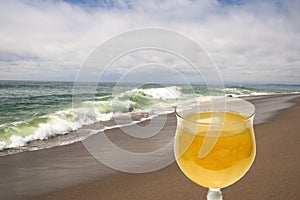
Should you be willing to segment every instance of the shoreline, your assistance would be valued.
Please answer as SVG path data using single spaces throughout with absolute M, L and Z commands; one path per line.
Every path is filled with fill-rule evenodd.
M 140 174 L 130 174 L 117 172 L 108 168 L 100 163 L 91 156 L 84 147 L 81 142 L 79 142 L 68 145 L 35 151 L 21 153 L 0 157 L 0 165 L 3 170 L 0 173 L 2 180 L 0 184 L 1 197 L 5 199 L 88 199 L 172 199 L 176 198 L 189 199 L 205 197 L 206 193 L 206 189 L 196 185 L 187 179 L 179 170 L 176 163 L 157 171 Z M 292 107 L 281 109 L 268 121 L 255 126 L 258 148 L 257 158 L 249 173 L 240 181 L 232 186 L 224 189 L 224 197 L 230 199 L 236 199 L 239 195 L 253 193 L 256 186 L 256 178 L 261 176 L 261 172 L 266 173 L 265 169 L 262 165 L 255 167 L 256 163 L 261 162 L 264 158 L 261 154 L 271 153 L 267 150 L 263 149 L 266 144 L 259 144 L 261 141 L 269 143 L 268 139 L 272 139 L 268 131 L 274 126 L 279 126 L 276 120 L 286 122 L 286 119 L 280 119 L 283 113 L 292 113 L 296 116 L 297 113 L 291 112 L 300 105 L 299 95 L 291 97 L 293 103 Z M 267 188 L 260 196 L 248 199 L 275 199 L 271 195 L 273 191 Z M 168 128 L 176 125 L 174 116 L 169 115 Z M 271 97 L 267 98 L 265 97 L 263 101 L 257 99 L 256 104 L 267 104 Z M 110 129 L 113 137 L 117 129 Z M 286 138 L 295 142 L 297 138 Z M 252 168 L 259 170 L 253 172 Z M 266 174 L 272 176 L 270 171 Z M 292 174 L 289 171 L 289 178 Z M 293 124 L 292 128 L 298 124 Z M 265 170 L 260 170 L 262 166 Z M 271 163 L 267 164 L 270 168 Z M 254 174 L 255 178 L 251 178 Z
M 139 123 L 152 118 L 149 113 L 143 112 L 134 112 L 130 113 L 126 113 L 123 115 L 118 116 L 114 116 L 110 119 L 106 121 L 98 121 L 91 124 L 84 125 L 76 130 L 71 131 L 65 134 L 58 134 L 47 139 L 39 140 L 41 139 L 33 140 L 28 142 L 23 146 L 11 148 L 7 148 L 0 150 L 0 158 L 3 156 L 12 155 L 18 153 L 34 151 L 56 147 L 68 145 L 78 142 L 82 142 L 84 140 L 100 131 L 103 131 L 111 129 L 118 128 L 125 126 L 129 126 L 134 124 Z M 132 122 L 127 124 L 129 117 Z
M 11 148 L 7 148 L 0 150 L 0 157 L 30 151 L 38 151 L 44 149 L 53 148 L 53 147 L 69 145 L 77 142 L 81 142 L 89 137 L 90 137 L 98 132 L 121 127 L 129 126 L 143 122 L 161 115 L 167 115 L 165 114 L 155 115 L 145 112 L 129 112 L 131 113 L 126 113 L 121 116 L 114 116 L 110 119 L 106 121 L 99 121 L 88 125 L 84 125 L 78 129 L 65 134 L 60 134 L 47 138 L 49 139 L 39 140 L 40 139 L 29 141 L 23 146 Z M 300 94 L 268 94 L 264 95 L 242 96 L 235 98 L 241 98 L 253 102 L 263 101 L 266 99 L 270 100 L 272 98 L 283 98 L 281 102 L 283 104 L 288 104 L 288 100 L 300 95 Z M 270 109 L 266 110 L 264 109 L 263 119 L 256 120 L 254 123 L 258 122 L 261 123 L 267 122 L 268 119 L 272 117 L 276 113 L 271 113 Z M 276 110 L 278 110 L 287 108 L 293 105 L 283 105 L 282 108 Z M 132 120 L 129 124 L 129 122 L 132 118 Z

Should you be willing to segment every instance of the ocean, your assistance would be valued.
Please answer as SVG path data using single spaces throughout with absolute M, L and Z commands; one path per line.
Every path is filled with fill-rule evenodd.
M 214 95 L 250 96 L 255 95 L 286 94 L 293 94 L 300 93 L 300 85 L 266 85 L 256 84 L 228 85 L 223 88 L 218 86 L 207 88 L 206 86 L 196 85 L 189 86 L 185 85 L 172 85 L 129 83 L 124 83 L 120 84 L 114 83 L 76 83 L 76 89 L 74 92 L 74 83 L 70 82 L 17 81 L 5 81 L 3 79 L 0 83 L 0 151 L 12 149 L 20 151 L 29 150 L 33 150 L 55 146 L 68 144 L 77 141 L 82 140 L 98 131 L 120 126 L 124 126 L 163 114 L 169 113 L 173 112 L 174 106 L 179 101 L 187 100 L 193 97 L 203 97 Z M 121 119 L 117 124 L 115 119 Z M 81 131 L 80 138 L 77 134 Z

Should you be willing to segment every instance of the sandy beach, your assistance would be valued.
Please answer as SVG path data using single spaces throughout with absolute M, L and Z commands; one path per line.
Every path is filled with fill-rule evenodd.
M 185 177 L 174 162 L 165 168 L 153 172 L 137 174 L 121 173 L 104 166 L 91 156 L 82 143 L 78 142 L 73 144 L 30 152 L 24 152 L 12 155 L 0 157 L 0 199 L 11 200 L 20 199 L 37 200 L 41 199 L 45 200 L 76 199 L 100 200 L 151 199 L 178 199 L 182 200 L 189 199 L 205 199 L 207 190 L 195 184 Z M 255 161 L 248 173 L 239 181 L 233 185 L 223 189 L 224 199 L 236 199 L 251 200 L 256 199 L 275 200 L 284 199 L 295 200 L 300 198 L 297 191 L 300 187 L 300 159 L 299 155 L 300 137 L 300 128 L 299 124 L 300 114 L 300 95 L 287 95 L 285 96 L 263 97 L 248 99 L 253 102 L 257 110 L 255 125 L 255 131 L 257 146 L 257 153 Z M 167 142 L 174 136 L 176 125 L 176 119 L 174 115 L 170 114 L 161 133 L 152 138 L 153 142 Z M 121 140 L 117 138 L 121 129 L 115 128 L 106 132 L 109 138 L 115 141 L 127 141 L 126 136 Z M 134 141 L 136 152 L 140 144 L 145 146 L 138 139 Z M 126 149 L 133 146 L 120 142 L 119 145 Z M 145 121 L 140 124 L 142 125 L 149 122 Z M 149 150 L 155 147 L 150 145 Z M 155 148 L 161 144 L 156 143 Z
M 300 0 L 194 0 L 182 1 L 152 0 L 148 1 L 128 0 L 0 0 L 0 200 L 207 200 L 212 198 L 226 200 L 300 200 L 300 13 Z

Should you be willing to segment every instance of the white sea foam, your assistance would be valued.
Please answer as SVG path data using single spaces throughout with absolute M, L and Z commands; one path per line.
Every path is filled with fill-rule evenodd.
M 41 123 L 35 129 L 32 134 L 26 136 L 14 135 L 9 136 L 9 142 L 0 141 L 0 150 L 7 148 L 13 148 L 22 146 L 26 145 L 27 142 L 35 140 L 40 140 L 47 139 L 50 137 L 57 135 L 62 135 L 70 132 L 76 130 L 84 125 L 92 124 L 97 121 L 106 121 L 110 119 L 114 115 L 111 112 L 107 113 L 101 113 L 94 107 L 83 107 L 79 108 L 72 109 L 60 111 L 43 117 L 47 117 L 47 122 Z
M 37 129 L 32 136 L 33 141 L 34 140 L 39 139 L 45 139 L 50 137 L 54 135 L 63 134 L 76 130 L 84 125 L 92 124 L 93 123 L 97 121 L 106 121 L 112 118 L 112 113 L 105 113 L 101 114 L 98 110 L 91 108 L 79 108 L 67 111 L 55 113 L 57 114 L 53 116 L 50 116 L 50 122 L 42 124 Z
M 169 86 L 171 87 L 157 88 L 139 89 L 137 88 L 117 95 L 112 99 L 108 98 L 108 100 L 100 100 L 111 96 L 99 97 L 96 99 L 99 101 L 87 101 L 83 102 L 71 109 L 66 109 L 40 117 L 48 120 L 40 122 L 38 125 L 31 125 L 30 130 L 32 129 L 32 133 L 24 137 L 22 126 L 31 122 L 15 122 L 11 123 L 10 130 L 16 129 L 16 134 L 10 135 L 7 141 L 0 141 L 0 150 L 6 148 L 13 148 L 23 146 L 29 141 L 46 139 L 58 135 L 62 135 L 77 130 L 83 126 L 91 124 L 100 121 L 105 121 L 109 120 L 114 116 L 120 115 L 134 110 L 151 113 L 148 117 L 142 120 L 148 119 L 161 114 L 167 114 L 173 112 L 174 108 L 173 107 L 179 102 L 194 101 L 194 96 L 188 96 L 194 94 L 187 94 L 183 95 L 181 91 L 183 88 L 176 86 Z M 242 88 L 225 88 L 224 91 L 228 94 L 232 93 L 234 97 L 240 96 L 261 95 L 268 94 L 270 93 L 255 92 Z M 200 98 L 198 100 L 201 102 L 210 101 L 212 97 L 204 96 L 200 94 Z M 104 129 L 119 127 L 119 125 L 115 125 L 110 127 L 105 127 Z M 6 124 L 0 126 L 0 128 L 5 128 Z
M 9 137 L 11 138 L 10 139 L 11 143 L 6 147 L 10 148 L 13 148 L 23 146 L 25 145 L 27 141 L 22 137 L 17 135 L 13 135 Z
M 224 88 L 223 90 L 226 94 L 227 95 L 231 95 L 233 97 L 241 97 L 253 96 L 268 95 L 276 94 L 273 92 L 256 92 L 249 89 L 237 87 L 233 87 L 235 88 Z
M 270 95 L 275 93 L 271 93 L 259 92 L 253 92 L 252 91 L 251 96 L 255 96 L 266 95 Z
M 178 99 L 182 98 L 182 93 L 180 91 L 180 87 L 174 86 L 169 86 L 171 87 L 158 88 L 140 89 L 134 89 L 134 91 L 140 91 L 156 99 L 168 100 L 169 99 Z
M 4 149 L 6 146 L 6 142 L 0 141 L 0 150 Z
M 116 116 L 130 111 L 130 107 L 138 102 L 134 102 L 129 99 L 118 99 L 126 94 L 130 97 L 130 93 L 133 94 L 136 92 L 142 92 L 152 98 L 160 100 L 176 99 L 182 97 L 179 87 L 173 87 L 146 89 L 135 89 L 119 95 L 111 101 L 87 101 L 83 102 L 75 108 L 63 110 L 41 117 L 48 120 L 44 122 L 39 123 L 37 127 L 33 128 L 33 133 L 26 136 L 17 135 L 11 135 L 8 142 L 0 141 L 0 150 L 6 148 L 12 148 L 24 146 L 30 141 L 47 139 L 56 135 L 61 135 L 69 133 L 70 131 L 74 131 L 80 128 L 84 125 L 88 125 L 100 121 L 106 121 L 112 118 L 112 116 Z M 156 106 L 150 105 L 142 109 L 137 108 L 137 110 L 150 111 L 156 110 L 156 112 L 152 112 L 153 116 L 159 114 L 171 112 L 171 106 L 163 102 L 156 102 Z M 103 129 L 107 129 L 119 127 L 119 125 L 115 125 L 111 127 L 106 127 Z M 24 124 L 25 122 L 16 123 L 16 126 Z M 156 108 L 159 104 L 163 109 Z M 22 130 L 18 131 L 22 133 Z

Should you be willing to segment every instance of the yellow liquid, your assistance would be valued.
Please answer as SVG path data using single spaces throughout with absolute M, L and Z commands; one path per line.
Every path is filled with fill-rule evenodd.
M 191 123 L 186 123 L 184 122 L 177 126 L 177 130 L 175 140 L 175 154 L 178 165 L 187 177 L 199 185 L 209 188 L 222 188 L 232 184 L 238 180 L 247 172 L 254 160 L 256 148 L 252 123 L 249 119 L 247 121 L 244 116 L 230 112 L 201 112 L 199 113 L 195 113 L 186 117 L 185 120 L 209 124 L 210 122 L 214 123 L 218 117 L 223 118 L 225 125 L 217 131 L 213 128 L 209 129 L 207 125 L 198 125 L 193 128 L 189 127 Z

